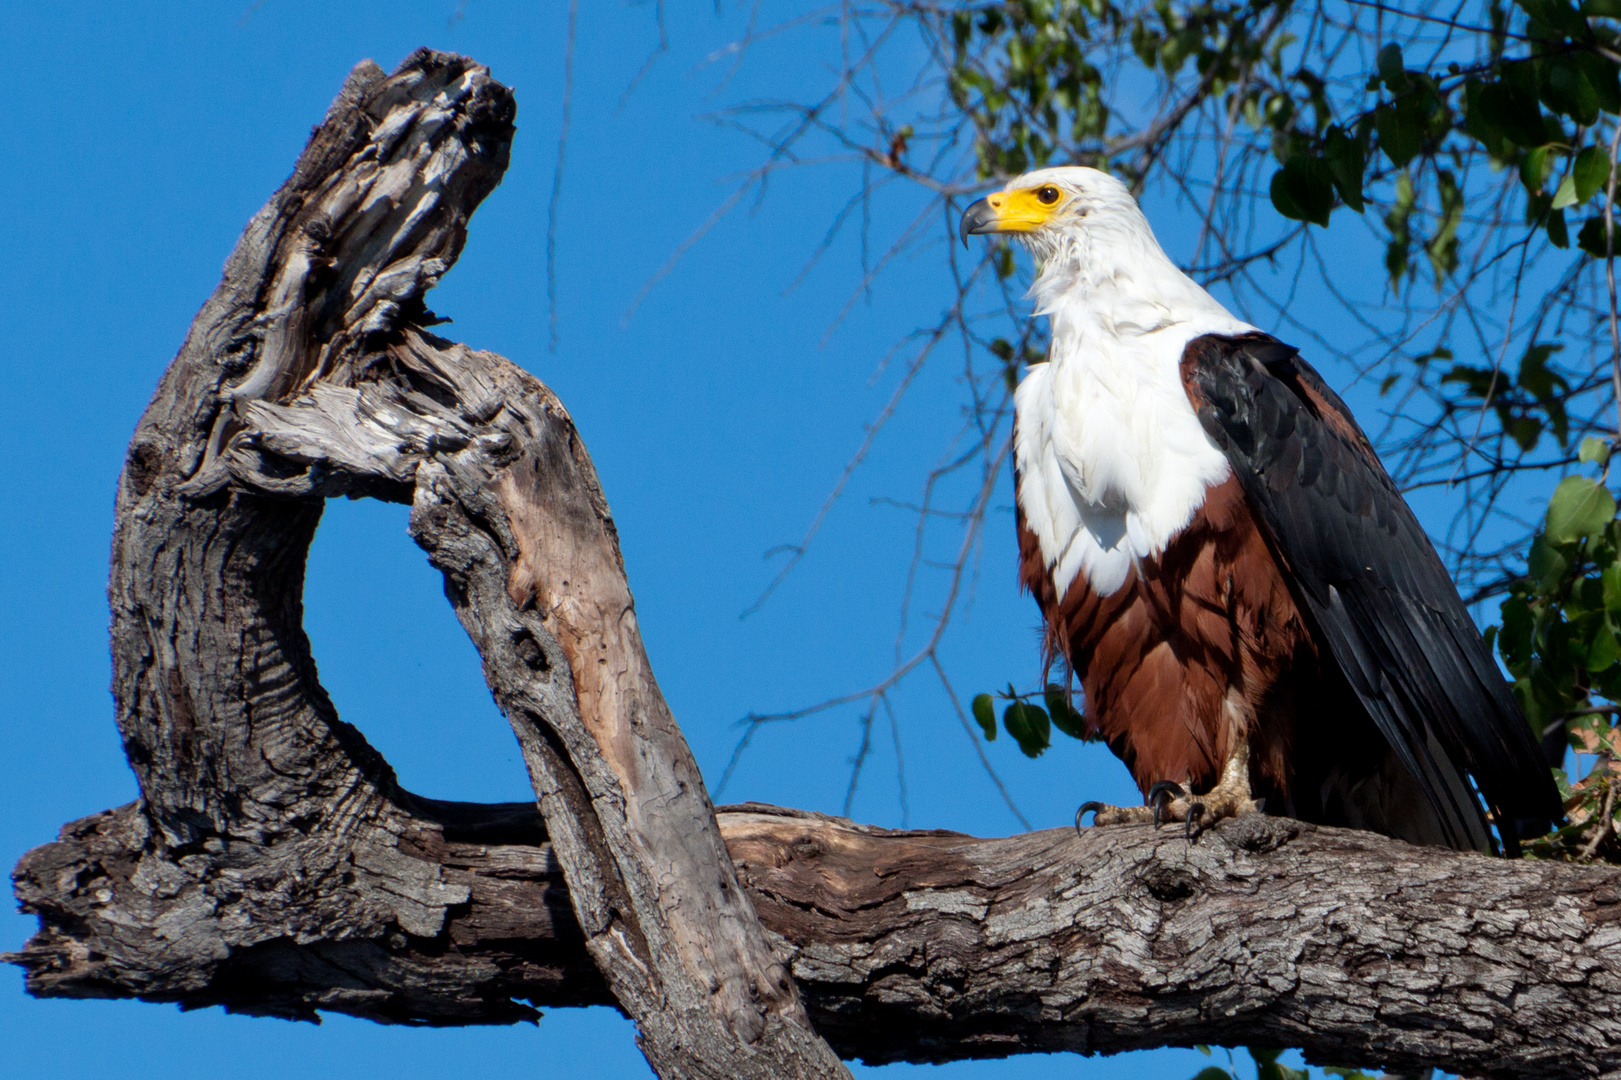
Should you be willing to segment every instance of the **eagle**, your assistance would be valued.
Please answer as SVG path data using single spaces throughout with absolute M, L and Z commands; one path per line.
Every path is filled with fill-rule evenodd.
M 1562 816 L 1560 798 L 1540 746 L 1433 546 L 1346 405 L 1294 348 L 1234 316 L 1165 255 L 1136 201 L 1119 179 L 1089 167 L 1057 167 L 1030 172 L 966 208 L 961 235 L 1012 234 L 1039 262 L 1030 295 L 1051 326 L 1048 358 L 1030 366 L 1016 387 L 1013 447 L 1020 583 L 1039 603 L 1047 665 L 1061 657 L 1080 686 L 1086 727 L 1123 759 L 1146 798 L 1142 807 L 1083 806 L 1096 823 L 1183 821 L 1190 836 L 1225 817 L 1262 809 L 1307 821 L 1376 831 L 1415 843 L 1516 854 L 1521 836 L 1536 835 Z

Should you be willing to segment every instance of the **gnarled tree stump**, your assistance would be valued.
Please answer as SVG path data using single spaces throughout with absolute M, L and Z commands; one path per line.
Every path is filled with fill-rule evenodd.
M 313 1020 L 320 1009 L 401 1024 L 513 1023 L 545 1004 L 615 1003 L 637 1022 L 649 1061 L 663 1077 L 845 1077 L 837 1056 L 929 1061 L 1062 1049 L 1093 1053 L 1197 1042 L 1301 1045 L 1311 1057 L 1501 1076 L 1621 1076 L 1621 871 L 1498 861 L 1257 816 L 1223 824 L 1195 843 L 1139 825 L 988 840 L 936 832 L 889 832 L 810 814 L 750 805 L 717 815 L 645 657 L 611 519 L 588 457 L 560 401 L 507 360 L 434 337 L 423 296 L 458 256 L 470 213 L 501 179 L 514 130 L 512 94 L 471 60 L 422 51 L 389 76 L 368 62 L 355 69 L 285 185 L 252 221 L 136 431 L 119 488 L 110 592 L 117 720 L 142 793 L 138 802 L 73 823 L 17 865 L 16 894 L 42 928 L 13 961 L 39 996 L 130 997 Z M 413 796 L 322 692 L 300 620 L 304 560 L 325 499 L 342 494 L 409 503 L 412 535 L 435 564 L 524 752 L 539 806 L 455 804 Z

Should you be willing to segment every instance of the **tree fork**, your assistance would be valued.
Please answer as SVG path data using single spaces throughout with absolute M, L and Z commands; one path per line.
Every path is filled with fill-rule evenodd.
M 507 361 L 430 336 L 423 297 L 460 255 L 469 216 L 505 173 L 514 129 L 513 94 L 470 59 L 420 49 L 390 76 L 368 61 L 355 68 L 286 183 L 250 223 L 137 428 L 118 488 L 110 586 L 115 709 L 142 797 L 125 826 L 150 933 L 110 956 L 145 967 L 145 993 L 165 996 L 203 976 L 180 957 L 199 949 L 225 959 L 327 939 L 345 948 L 441 933 L 446 912 L 470 894 L 417 854 L 413 801 L 358 732 L 341 722 L 320 685 L 300 619 L 304 559 L 326 497 L 366 495 L 411 504 L 411 533 L 445 575 L 446 592 L 480 651 L 492 690 L 518 736 L 586 950 L 616 1001 L 637 1021 L 644 1053 L 662 1077 L 846 1078 L 849 1072 L 810 1026 L 790 976 L 775 958 L 731 866 L 696 765 L 654 681 L 643 650 L 607 504 L 566 411 L 547 389 Z
M 420 50 L 389 76 L 368 61 L 355 69 L 284 186 L 252 221 L 137 428 L 119 485 L 110 589 L 116 718 L 142 793 L 138 802 L 73 823 L 17 865 L 15 891 L 42 928 L 13 961 L 39 996 L 128 997 L 307 1019 L 326 1009 L 391 1023 L 508 1023 L 535 1016 L 533 1006 L 614 1002 L 637 1022 L 647 1058 L 663 1077 L 846 1077 L 835 1053 L 877 1061 L 938 1061 L 1043 1050 L 1103 1052 L 1195 1042 L 1300 1045 L 1313 1058 L 1506 1076 L 1621 1076 L 1621 870 L 1503 862 L 1258 816 L 1225 823 L 1194 843 L 1138 825 L 983 840 L 942 832 L 889 832 L 801 812 L 751 805 L 717 817 L 644 653 L 612 523 L 586 451 L 556 396 L 509 361 L 435 337 L 423 297 L 461 252 L 468 217 L 503 175 L 513 133 L 512 94 L 468 59 Z M 343 494 L 403 502 L 524 751 L 539 806 L 456 804 L 412 796 L 321 690 L 300 620 L 304 561 L 325 499 Z

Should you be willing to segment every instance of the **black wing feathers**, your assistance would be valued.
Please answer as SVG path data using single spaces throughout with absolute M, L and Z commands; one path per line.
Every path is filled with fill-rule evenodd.
M 1516 848 L 1515 821 L 1552 821 L 1561 815 L 1560 801 L 1534 737 L 1432 545 L 1342 401 L 1293 348 L 1263 334 L 1235 337 L 1205 336 L 1189 344 L 1183 360 L 1183 377 L 1205 430 L 1224 451 L 1332 658 L 1382 733 L 1426 795 L 1454 846 L 1484 848 L 1490 843 L 1481 810 L 1465 776 L 1470 774 L 1499 822 L 1506 847 Z

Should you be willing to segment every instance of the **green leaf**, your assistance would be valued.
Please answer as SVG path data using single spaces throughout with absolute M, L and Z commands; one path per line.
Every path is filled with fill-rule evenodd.
M 1464 127 L 1467 133 L 1477 139 L 1490 155 L 1499 159 L 1505 159 L 1510 156 L 1511 146 L 1505 143 L 1502 131 L 1487 118 L 1487 111 L 1481 104 L 1481 95 L 1488 85 L 1480 79 L 1472 78 L 1466 81 L 1464 89 Z
M 1257 1080 L 1310 1080 L 1307 1071 L 1279 1064 L 1277 1058 L 1281 1056 L 1282 1050 L 1251 1047 L 1247 1049 L 1257 1066 Z
M 1543 592 L 1549 592 L 1558 587 L 1568 569 L 1569 561 L 1559 547 L 1546 536 L 1539 535 L 1534 538 L 1527 560 L 1527 571 Z
M 1506 380 L 1491 368 L 1460 364 L 1452 367 L 1441 378 L 1442 385 L 1457 383 L 1464 385 L 1467 395 L 1478 398 L 1483 398 L 1495 393 L 1506 384 Z
M 994 267 L 998 278 L 1004 280 L 1011 277 L 1014 273 L 1015 263 L 1011 245 L 1003 243 L 997 246 L 994 257 Z
M 1607 464 L 1611 451 L 1609 442 L 1596 436 L 1587 436 L 1581 441 L 1578 451 L 1578 460 L 1585 464 L 1595 464 L 1602 467 Z
M 1569 390 L 1568 382 L 1554 370 L 1548 367 L 1548 362 L 1553 355 L 1563 350 L 1564 346 L 1557 343 L 1543 342 L 1530 345 L 1522 357 L 1515 384 L 1530 392 L 1542 405 L 1557 400 Z
M 1383 219 L 1391 234 L 1391 239 L 1387 246 L 1385 262 L 1391 288 L 1397 289 L 1410 268 L 1410 250 L 1412 235 L 1410 219 L 1416 204 L 1416 190 L 1409 173 L 1404 171 L 1397 176 L 1394 203 Z
M 964 10 L 954 12 L 951 19 L 954 42 L 959 50 L 963 49 L 970 39 L 972 31 L 972 13 Z
M 1534 193 L 1543 189 L 1553 164 L 1550 145 L 1545 145 L 1529 149 L 1521 162 L 1520 171 L 1522 183 L 1528 192 Z
M 1496 639 L 1497 648 L 1511 674 L 1523 674 L 1529 667 L 1531 660 L 1531 642 L 1534 625 L 1534 619 L 1528 602 L 1524 596 L 1512 595 L 1502 602 L 1500 609 L 1501 624 Z
M 1047 684 L 1044 696 L 1052 724 L 1067 736 L 1084 741 L 1090 738 L 1082 714 L 1073 707 L 1064 688 L 1054 684 Z
M 1615 635 L 1604 621 L 1600 620 L 1595 623 L 1593 637 L 1587 648 L 1586 667 L 1589 673 L 1595 673 L 1603 671 L 1621 659 L 1621 646 L 1618 646 Z
M 1438 289 L 1458 266 L 1458 245 L 1457 232 L 1463 218 L 1464 204 L 1463 194 L 1450 170 L 1438 169 L 1436 175 L 1436 185 L 1441 211 L 1436 220 L 1433 234 L 1425 245 Z
M 1278 1064 L 1274 1064 L 1263 1070 L 1258 1070 L 1258 1080 L 1310 1080 L 1310 1073 L 1306 1070 Z
M 1587 28 L 1586 22 L 1573 6 L 1565 0 L 1517 0 L 1518 5 L 1529 15 L 1538 28 L 1564 35 L 1579 38 L 1585 36 Z
M 1543 430 L 1543 423 L 1535 417 L 1509 415 L 1501 421 L 1505 431 L 1515 442 L 1522 452 L 1529 452 L 1536 448 Z
M 1295 154 L 1273 176 L 1270 188 L 1271 199 L 1276 209 L 1287 218 L 1310 222 L 1326 228 L 1333 203 L 1333 185 L 1327 164 L 1321 159 L 1305 154 Z
M 1535 226 L 1545 221 L 1551 211 L 1552 195 L 1546 192 L 1539 191 L 1529 195 L 1526 202 L 1525 220 L 1527 224 Z
M 1192 1080 L 1234 1080 L 1233 1074 L 1226 1070 L 1215 1066 L 1208 1066 L 1196 1073 Z
M 1579 52 L 1568 58 L 1579 66 L 1597 96 L 1602 111 L 1613 113 L 1621 112 L 1621 67 L 1611 60 L 1591 52 Z
M 1324 140 L 1324 158 L 1334 186 L 1347 207 L 1358 213 L 1362 213 L 1364 206 L 1362 192 L 1363 177 L 1366 167 L 1365 153 L 1358 141 L 1350 137 L 1336 124 L 1327 129 Z
M 1411 110 L 1386 105 L 1375 110 L 1375 124 L 1380 148 L 1397 168 L 1406 165 L 1422 148 L 1424 134 L 1421 119 Z
M 1377 55 L 1377 69 L 1382 80 L 1393 93 L 1398 93 L 1406 89 L 1408 84 L 1402 49 L 1398 44 L 1392 42 L 1382 47 Z
M 1562 58 L 1546 60 L 1544 68 L 1546 80 L 1542 88 L 1541 99 L 1553 110 L 1568 116 L 1584 126 L 1589 126 L 1597 120 L 1599 113 L 1599 97 L 1579 67 Z
M 1549 211 L 1546 223 L 1546 229 L 1550 242 L 1562 249 L 1568 249 L 1570 241 L 1567 222 L 1563 209 Z
M 997 734 L 996 719 L 992 695 L 984 692 L 973 697 L 971 708 L 974 717 L 982 729 L 987 741 L 995 741 Z
M 1613 615 L 1621 615 L 1621 565 L 1612 563 L 1600 572 L 1601 594 L 1606 610 Z
M 1576 180 L 1573 172 L 1564 175 L 1553 196 L 1552 207 L 1556 212 L 1578 203 Z
M 1603 215 L 1597 215 L 1590 218 L 1582 225 L 1577 238 L 1578 247 L 1584 252 L 1596 258 L 1603 258 L 1607 257 L 1606 242 L 1606 224 Z M 1618 223 L 1614 244 L 1615 253 L 1621 254 L 1621 223 Z
M 1616 501 L 1608 490 L 1589 478 L 1569 475 L 1560 482 L 1550 499 L 1546 519 L 1545 533 L 1552 542 L 1566 542 L 1590 536 L 1601 531 L 1616 515 Z
M 1608 152 L 1605 147 L 1596 144 L 1587 147 L 1578 154 L 1572 170 L 1577 202 L 1583 204 L 1607 186 L 1611 168 Z
M 1529 452 L 1535 449 L 1543 430 L 1543 423 L 1535 417 L 1510 415 L 1501 421 L 1505 431 L 1515 442 L 1522 452 Z
M 1021 751 L 1028 757 L 1037 758 L 1050 746 L 1050 724 L 1048 715 L 1041 707 L 1016 700 L 1009 704 L 1003 715 L 1003 726 L 1018 743 Z
M 1506 79 L 1483 86 L 1473 97 L 1470 118 L 1498 131 L 1505 137 L 1520 146 L 1529 148 L 1543 145 L 1549 141 L 1541 110 L 1535 97 L 1514 83 Z
M 1584 574 L 1575 584 L 1572 591 L 1566 600 L 1565 613 L 1568 621 L 1574 625 L 1578 624 L 1587 625 L 1592 622 L 1591 616 L 1600 611 L 1603 605 L 1601 580 L 1589 574 Z

